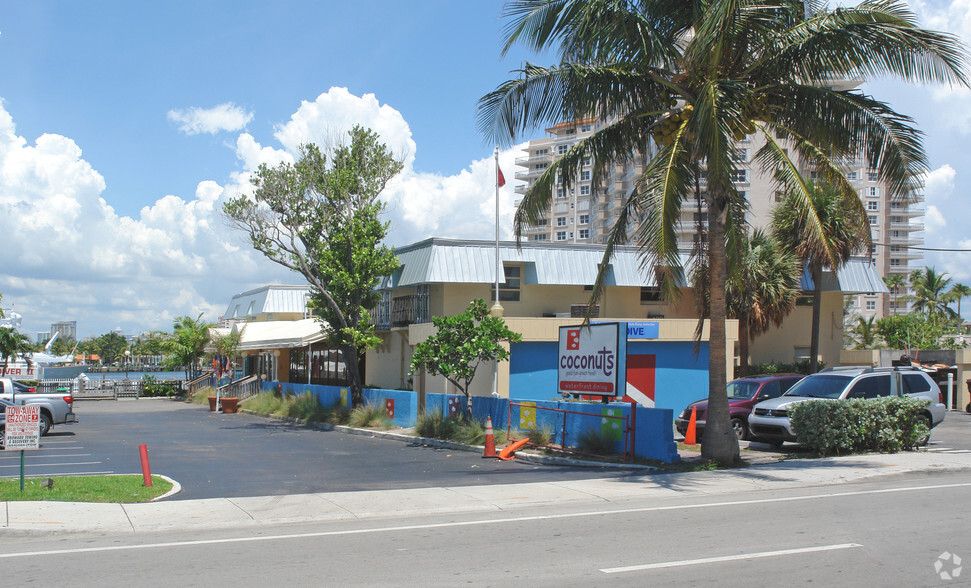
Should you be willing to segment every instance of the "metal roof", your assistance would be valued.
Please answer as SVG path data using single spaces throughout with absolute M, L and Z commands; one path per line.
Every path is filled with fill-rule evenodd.
M 495 282 L 495 242 L 491 241 L 430 238 L 395 250 L 402 267 L 393 275 L 381 280 L 379 289 L 438 283 L 466 283 L 489 284 Z M 500 263 L 520 263 L 524 265 L 523 284 L 558 285 L 593 285 L 605 249 L 604 245 L 580 244 L 523 243 L 518 246 L 512 242 L 499 242 Z M 884 293 L 888 290 L 876 268 L 867 258 L 853 258 L 835 276 L 824 270 L 822 290 L 848 293 Z M 641 252 L 633 247 L 616 247 L 605 282 L 608 286 L 657 286 L 654 272 L 644 266 Z M 806 270 L 802 275 L 801 286 L 804 290 L 813 290 L 813 281 Z M 682 264 L 688 272 L 688 257 L 682 255 Z
M 235 295 L 230 302 L 224 317 L 228 319 L 272 313 L 295 313 L 304 314 L 306 306 L 306 298 L 310 291 L 310 287 L 306 285 L 268 285 Z

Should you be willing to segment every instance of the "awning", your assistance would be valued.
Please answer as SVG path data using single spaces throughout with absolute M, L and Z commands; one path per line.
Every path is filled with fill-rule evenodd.
M 252 322 L 237 327 L 242 333 L 239 351 L 245 351 L 303 347 L 325 340 L 325 335 L 321 329 L 327 325 L 311 318 L 294 321 L 278 321 Z M 228 329 L 219 329 L 220 332 L 228 332 Z

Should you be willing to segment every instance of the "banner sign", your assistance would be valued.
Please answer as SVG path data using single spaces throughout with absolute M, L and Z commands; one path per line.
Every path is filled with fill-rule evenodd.
M 627 336 L 628 340 L 633 339 L 659 339 L 659 322 L 655 321 L 627 321 Z M 598 321 L 590 321 L 594 324 L 604 324 Z
M 558 392 L 562 394 L 579 394 L 615 397 L 625 394 L 626 383 L 627 324 L 616 323 L 598 323 L 585 326 L 567 326 L 559 328 L 558 368 L 557 374 Z
M 15 405 L 6 407 L 5 418 L 5 450 L 13 450 L 38 449 L 40 437 L 40 407 L 36 405 Z

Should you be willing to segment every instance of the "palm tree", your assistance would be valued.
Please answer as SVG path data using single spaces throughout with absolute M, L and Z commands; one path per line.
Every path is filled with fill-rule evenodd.
M 950 296 L 952 302 L 957 302 L 957 312 L 958 318 L 961 318 L 961 303 L 964 297 L 971 296 L 971 287 L 960 283 L 955 283 L 951 288 L 949 292 Z
M 862 317 L 857 317 L 857 323 L 853 329 L 853 333 L 856 338 L 856 344 L 853 349 L 871 349 L 876 345 L 877 339 L 877 328 L 875 322 L 875 316 L 871 316 L 867 320 Z
M 206 347 L 210 340 L 210 329 L 215 325 L 202 319 L 203 315 L 201 312 L 195 320 L 189 316 L 183 316 L 176 318 L 173 324 L 173 331 L 166 342 L 164 348 L 168 355 L 168 362 L 171 367 L 182 366 L 185 370 L 187 379 L 193 379 L 198 371 L 198 360 L 204 356 Z
M 748 376 L 749 346 L 752 339 L 763 333 L 772 325 L 779 326 L 794 307 L 800 292 L 800 266 L 795 255 L 778 245 L 775 239 L 764 231 L 756 229 L 750 238 L 746 239 L 740 256 L 732 266 L 726 292 L 728 299 L 729 315 L 739 320 L 739 353 L 740 365 L 739 376 Z
M 900 289 L 906 285 L 907 281 L 903 274 L 893 273 L 882 278 L 884 282 L 890 291 L 891 297 L 891 305 L 893 309 L 893 314 L 898 314 L 897 299 Z
M 2 357 L 3 364 L 0 370 L 0 376 L 5 376 L 11 357 L 15 362 L 19 356 L 29 363 L 33 347 L 28 336 L 20 333 L 14 329 L 7 327 L 0 327 L 0 357 Z
M 909 297 L 912 301 L 912 307 L 915 312 L 926 314 L 931 322 L 936 324 L 940 319 L 956 319 L 958 315 L 949 305 L 953 298 L 948 291 L 952 280 L 944 273 L 938 273 L 934 267 L 914 270 L 910 276 L 911 287 L 914 293 Z
M 643 154 L 647 164 L 613 224 L 593 296 L 598 297 L 614 246 L 631 239 L 643 249 L 646 264 L 665 268 L 675 283 L 684 283 L 677 234 L 683 204 L 693 198 L 702 199 L 707 208 L 709 240 L 704 254 L 710 267 L 709 410 L 701 456 L 725 463 L 738 459 L 738 444 L 730 426 L 726 389 L 726 241 L 743 233 L 737 225 L 748 202 L 739 190 L 735 142 L 748 134 L 765 140 L 755 159 L 772 172 L 785 191 L 810 196 L 798 170 L 807 164 L 844 194 L 847 202 L 858 197 L 839 165 L 842 157 L 860 154 L 896 198 L 912 193 L 927 167 L 919 133 L 908 118 L 861 92 L 833 87 L 833 81 L 890 75 L 910 81 L 968 85 L 965 54 L 957 37 L 920 29 L 906 4 L 889 0 L 866 0 L 857 7 L 823 10 L 817 2 L 743 0 L 716 2 L 709 0 L 511 0 L 505 4 L 505 51 L 519 43 L 536 50 L 559 49 L 559 64 L 548 68 L 528 63 L 479 102 L 479 126 L 487 136 L 506 146 L 528 132 L 567 120 L 596 117 L 605 124 L 587 138 L 578 141 L 537 179 L 526 193 L 515 219 L 517 236 L 549 209 L 557 176 L 570 188 L 585 159 L 593 157 L 593 184 L 597 185 L 609 165 Z
M 825 183 L 808 182 L 804 191 L 791 191 L 773 211 L 772 220 L 774 233 L 777 239 L 791 249 L 809 269 L 813 284 L 813 294 L 810 363 L 810 373 L 815 373 L 818 368 L 819 338 L 822 284 L 822 270 L 827 267 L 834 273 L 846 263 L 854 252 L 871 245 L 870 230 L 866 212 L 859 198 L 854 194 L 848 198 L 843 192 Z

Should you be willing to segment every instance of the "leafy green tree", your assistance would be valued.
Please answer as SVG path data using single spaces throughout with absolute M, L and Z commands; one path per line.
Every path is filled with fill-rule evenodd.
M 19 357 L 30 363 L 30 355 L 33 350 L 33 346 L 28 336 L 20 333 L 13 328 L 5 327 L 0 327 L 0 358 L 2 358 L 3 364 L 2 370 L 0 370 L 0 376 L 6 375 L 9 362 L 12 359 L 15 363 Z
M 967 86 L 966 57 L 958 37 L 920 29 L 912 12 L 902 2 L 866 0 L 857 6 L 825 11 L 817 2 L 740 0 L 734 2 L 645 0 L 511 0 L 505 4 L 505 50 L 518 43 L 538 51 L 559 49 L 560 63 L 549 68 L 528 63 L 479 102 L 480 130 L 502 144 L 512 143 L 523 134 L 561 122 L 595 117 L 602 123 L 590 136 L 579 140 L 538 178 L 527 191 L 515 217 L 518 237 L 549 209 L 558 177 L 569 189 L 587 158 L 593 158 L 592 183 L 599 184 L 609 166 L 644 153 L 646 167 L 622 206 L 609 238 L 593 296 L 598 297 L 614 246 L 633 238 L 654 266 L 670 268 L 676 279 L 683 276 L 677 238 L 683 204 L 693 198 L 703 199 L 707 211 L 710 288 L 709 389 L 708 419 L 702 444 L 702 457 L 725 463 L 738 460 L 738 443 L 730 426 L 726 387 L 726 246 L 739 235 L 747 196 L 735 186 L 740 174 L 735 141 L 752 134 L 761 146 L 754 160 L 765 169 L 772 170 L 783 191 L 807 200 L 811 193 L 798 171 L 809 167 L 840 191 L 848 205 L 856 194 L 841 167 L 842 158 L 859 155 L 877 172 L 893 197 L 904 197 L 916 189 L 927 166 L 919 134 L 908 118 L 858 90 L 834 87 L 833 81 L 890 76 L 918 83 L 943 82 Z M 652 137 L 661 148 L 650 149 Z
M 110 332 L 97 337 L 94 341 L 94 345 L 104 365 L 110 365 L 117 361 L 128 347 L 128 340 L 123 336 L 114 332 Z
M 401 171 L 403 165 L 373 131 L 356 126 L 349 133 L 351 142 L 331 148 L 329 158 L 314 144 L 303 146 L 296 164 L 283 163 L 274 168 L 261 166 L 252 181 L 256 189 L 252 198 L 243 196 L 226 203 L 223 210 L 232 224 L 247 234 L 253 247 L 272 261 L 301 274 L 312 287 L 311 304 L 330 343 L 340 348 L 351 381 L 352 405 L 363 405 L 360 353 L 379 344 L 368 310 L 376 306 L 381 297 L 375 288 L 380 278 L 394 272 L 399 265 L 392 249 L 382 244 L 389 226 L 380 220 L 385 204 L 378 198 L 389 181 Z
M 835 273 L 847 262 L 855 251 L 868 250 L 872 244 L 869 224 L 866 212 L 861 201 L 855 192 L 847 193 L 824 183 L 809 182 L 799 189 L 791 191 L 773 211 L 772 220 L 774 234 L 779 241 L 786 244 L 808 267 L 814 284 L 812 314 L 810 360 L 811 373 L 817 371 L 818 365 L 822 280 L 822 271 L 826 267 Z
M 490 316 L 485 301 L 478 299 L 473 301 L 463 313 L 453 316 L 433 317 L 432 321 L 437 330 L 435 334 L 416 346 L 409 374 L 413 374 L 420 369 L 425 369 L 430 375 L 441 375 L 451 382 L 466 396 L 467 413 L 471 418 L 472 408 L 469 387 L 475 375 L 478 365 L 483 362 L 504 361 L 509 358 L 509 351 L 503 347 L 502 343 L 520 342 L 521 335 L 510 330 L 501 317 Z
M 169 332 L 155 330 L 144 333 L 137 338 L 133 346 L 132 354 L 139 359 L 139 363 L 146 363 L 146 357 L 161 356 L 165 354 L 165 344 L 169 337 Z
M 954 326 L 932 322 L 927 315 L 919 313 L 912 313 L 904 315 L 896 315 L 876 320 L 876 331 L 880 337 L 890 349 L 903 349 L 907 350 L 922 349 L 951 349 L 961 347 L 948 333 L 953 332 Z
M 902 288 L 906 286 L 908 280 L 901 274 L 897 273 L 893 273 L 882 278 L 884 282 L 890 291 L 893 313 L 894 314 L 899 314 L 897 304 L 898 296 Z M 886 315 L 890 313 L 885 313 Z
M 166 363 L 170 370 L 181 367 L 185 370 L 187 379 L 192 379 L 197 375 L 199 368 L 199 361 L 205 354 L 205 350 L 210 340 L 210 331 L 215 324 L 202 320 L 203 314 L 201 313 L 194 319 L 189 316 L 182 316 L 175 319 L 173 326 L 173 331 L 163 346 L 167 355 Z
M 212 336 L 211 344 L 215 357 L 227 357 L 227 368 L 229 375 L 230 383 L 232 381 L 235 370 L 236 360 L 242 340 L 242 337 L 246 327 L 245 323 L 240 330 L 231 329 L 228 333 Z

